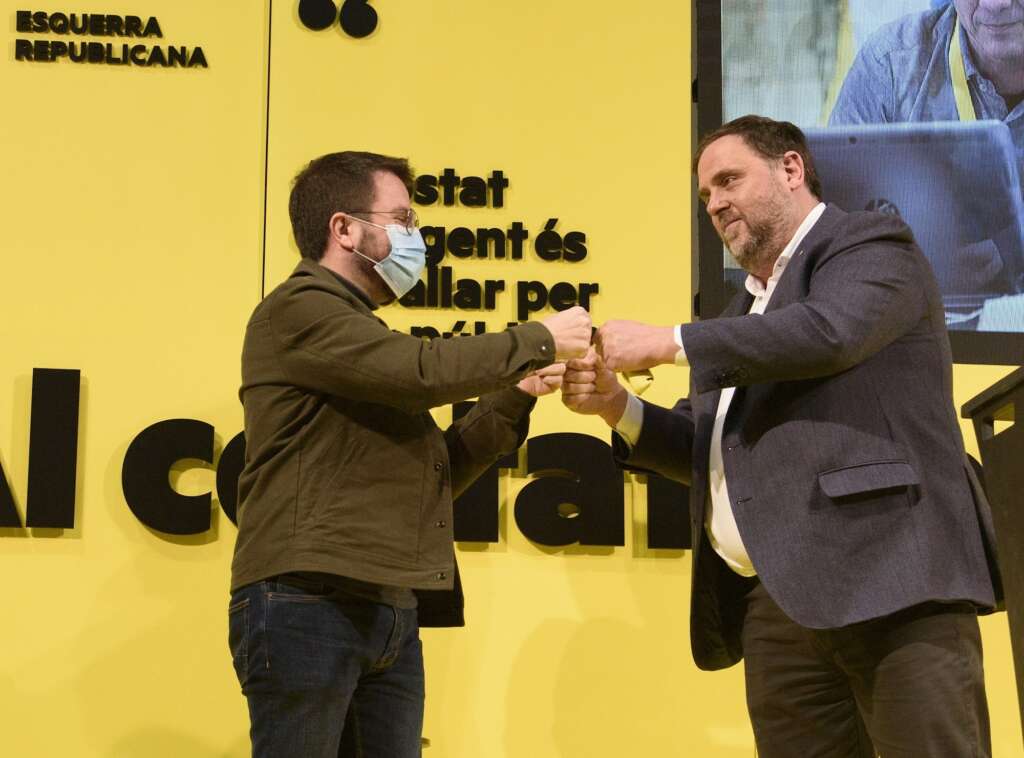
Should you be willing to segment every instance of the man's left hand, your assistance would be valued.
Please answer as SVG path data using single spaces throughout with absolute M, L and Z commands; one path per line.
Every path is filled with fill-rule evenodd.
M 616 372 L 634 371 L 649 368 L 663 364 L 673 364 L 679 348 L 674 337 L 674 327 L 653 326 L 634 321 L 623 320 L 607 321 L 597 331 L 595 343 L 606 367 Z
M 522 391 L 535 397 L 539 397 L 553 393 L 561 387 L 566 368 L 566 363 L 555 363 L 530 374 L 520 381 L 516 386 Z

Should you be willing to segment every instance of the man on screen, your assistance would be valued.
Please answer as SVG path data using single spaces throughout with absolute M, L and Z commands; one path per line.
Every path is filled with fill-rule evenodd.
M 990 741 L 977 613 L 996 603 L 980 521 L 988 514 L 967 460 L 952 402 L 950 351 L 937 284 L 909 229 L 896 217 L 870 212 L 848 213 L 820 201 L 821 189 L 803 134 L 793 124 L 747 115 L 703 138 L 694 159 L 701 197 L 720 237 L 749 277 L 721 318 L 671 328 L 617 320 L 601 326 L 589 357 L 568 363 L 562 399 L 571 410 L 599 415 L 616 430 L 614 454 L 627 468 L 658 473 L 689 485 L 694 568 L 691 598 L 691 646 L 698 667 L 718 670 L 745 659 L 747 700 L 760 758 L 827 756 L 942 758 L 988 755 Z M 613 374 L 668 363 L 690 365 L 690 394 L 671 409 L 640 401 L 619 384 Z
M 499 333 L 428 342 L 390 330 L 374 311 L 404 294 L 420 279 L 426 251 L 410 201 L 412 172 L 406 160 L 369 153 L 341 152 L 318 157 L 297 175 L 288 206 L 302 260 L 291 275 L 258 305 L 247 326 L 242 357 L 242 399 L 245 417 L 246 461 L 239 483 L 238 534 L 232 566 L 229 639 L 235 669 L 249 706 L 255 758 L 410 758 L 419 757 L 425 681 L 418 627 L 462 625 L 462 610 L 454 566 L 452 500 L 502 455 L 516 449 L 525 438 L 535 397 L 555 390 L 565 366 L 551 362 L 585 354 L 591 338 L 590 316 L 579 306 Z M 429 409 L 480 395 L 473 409 L 443 432 L 433 422 Z M 419 602 L 413 590 L 455 590 L 429 593 L 431 607 Z
M 829 125 L 906 122 L 996 120 L 1006 123 L 1014 144 L 1020 177 L 1024 180 L 1024 0 L 955 0 L 902 18 L 881 28 L 862 45 L 847 75 L 830 117 Z M 961 211 L 965 221 L 980 220 L 972 240 L 964 240 L 959 259 L 963 292 L 1014 293 L 1021 287 L 1012 272 L 1003 270 L 1002 257 L 1020 255 L 1016 223 L 997 222 L 1002 228 L 985 228 L 990 214 L 983 197 L 962 197 Z
M 830 116 L 830 124 L 839 124 L 990 119 L 1003 121 L 1010 129 L 1021 161 L 1024 165 L 1024 0 L 955 0 L 923 12 L 906 16 L 880 29 L 861 46 Z M 965 84 L 968 91 L 960 92 L 960 85 Z

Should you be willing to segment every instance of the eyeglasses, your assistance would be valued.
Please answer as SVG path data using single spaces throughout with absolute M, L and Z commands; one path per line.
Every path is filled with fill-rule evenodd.
M 355 214 L 380 215 L 387 216 L 404 228 L 409 233 L 419 227 L 419 217 L 414 209 L 409 208 L 404 210 L 386 211 L 367 210 L 361 211 L 349 211 L 348 213 L 358 220 L 363 221 L 355 216 Z M 370 222 L 364 222 L 376 226 Z

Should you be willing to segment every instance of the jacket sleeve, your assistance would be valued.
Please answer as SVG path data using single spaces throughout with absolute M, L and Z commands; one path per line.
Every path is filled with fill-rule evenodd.
M 691 404 L 688 399 L 681 399 L 670 409 L 643 401 L 643 420 L 639 439 L 632 449 L 618 433 L 613 435 L 613 455 L 617 463 L 625 469 L 642 473 L 653 473 L 687 485 L 691 485 L 692 471 L 692 453 L 695 429 Z
M 914 328 L 927 313 L 927 290 L 935 291 L 934 276 L 904 223 L 879 214 L 850 215 L 856 228 L 846 230 L 818 260 L 812 273 L 807 298 L 765 313 L 715 319 L 681 326 L 682 341 L 691 367 L 693 386 L 697 392 L 767 382 L 797 380 L 832 375 L 858 364 Z
M 516 450 L 525 442 L 529 429 L 529 415 L 537 399 L 515 388 L 509 388 L 482 396 L 466 415 L 454 422 L 444 433 L 449 455 L 453 499 L 457 497 L 499 458 Z
M 372 315 L 360 312 L 315 279 L 311 278 L 276 294 L 269 313 L 271 335 L 278 346 L 277 356 L 287 381 L 306 390 L 392 406 L 413 414 L 511 385 L 531 371 L 552 363 L 556 355 L 552 334 L 540 323 L 524 323 L 499 333 L 427 341 L 394 331 Z

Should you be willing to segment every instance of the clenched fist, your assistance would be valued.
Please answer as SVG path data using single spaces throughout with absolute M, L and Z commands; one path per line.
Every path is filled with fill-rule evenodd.
M 516 386 L 521 390 L 535 397 L 539 397 L 553 393 L 562 385 L 566 367 L 566 363 L 555 363 L 533 372 L 520 381 Z
M 590 345 L 592 325 L 589 313 L 580 306 L 575 306 L 564 311 L 558 312 L 540 322 L 551 332 L 554 339 L 556 352 L 556 360 L 560 361 L 585 356 Z
M 626 389 L 620 385 L 614 373 L 606 367 L 592 346 L 584 358 L 569 361 L 562 382 L 562 401 L 570 409 L 580 414 L 599 415 L 611 426 L 615 425 L 621 417 L 625 408 L 627 397 Z
M 616 372 L 634 371 L 653 367 L 658 365 L 674 363 L 679 347 L 675 341 L 674 327 L 665 327 L 653 326 L 634 321 L 623 320 L 607 321 L 598 329 L 595 341 L 598 353 L 609 370 Z

